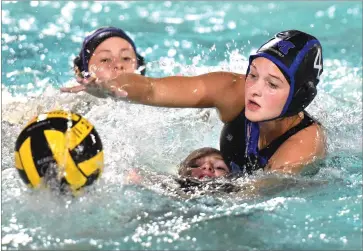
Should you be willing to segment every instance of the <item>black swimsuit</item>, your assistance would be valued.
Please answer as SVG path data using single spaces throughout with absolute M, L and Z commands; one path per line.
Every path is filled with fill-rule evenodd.
M 225 124 L 222 130 L 220 138 L 220 148 L 223 157 L 227 165 L 228 165 L 233 169 L 239 168 L 242 173 L 251 174 L 253 171 L 264 167 L 265 165 L 260 163 L 267 163 L 268 161 L 276 151 L 287 139 L 301 130 L 311 125 L 316 122 L 308 113 L 304 111 L 304 119 L 300 123 L 283 134 L 274 140 L 266 147 L 259 151 L 259 157 L 251 156 L 247 156 L 246 151 L 245 133 L 246 121 L 244 109 L 233 121 Z

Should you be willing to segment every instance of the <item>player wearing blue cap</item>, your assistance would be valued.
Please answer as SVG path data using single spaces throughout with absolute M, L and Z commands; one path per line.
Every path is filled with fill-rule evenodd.
M 323 69 L 322 54 L 322 47 L 316 38 L 306 33 L 294 30 L 278 33 L 258 50 L 256 54 L 250 56 L 245 83 L 245 106 L 242 112 L 234 119 L 225 125 L 221 137 L 221 149 L 223 149 L 225 160 L 232 166 L 238 165 L 243 172 L 250 173 L 254 170 L 265 167 L 284 169 L 291 171 L 299 170 L 300 163 L 310 163 L 314 157 L 324 155 L 324 139 L 319 123 L 313 120 L 304 109 L 308 106 L 317 94 L 316 87 Z

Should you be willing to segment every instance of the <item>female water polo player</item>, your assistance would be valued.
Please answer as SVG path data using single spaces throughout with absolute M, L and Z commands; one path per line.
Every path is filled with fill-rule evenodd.
M 149 78 L 131 73 L 120 74 L 116 78 L 106 81 L 100 79 L 88 84 L 83 83 L 79 86 L 71 88 L 62 88 L 67 92 L 87 91 L 91 85 L 96 85 L 113 96 L 124 98 L 148 105 L 171 107 L 216 107 L 224 124 L 220 139 L 220 149 L 226 163 L 233 172 L 250 173 L 258 169 L 288 173 L 299 173 L 311 163 L 325 156 L 325 137 L 321 125 L 312 119 L 305 110 L 317 94 L 316 87 L 323 69 L 322 48 L 319 41 L 311 35 L 297 30 L 288 30 L 277 34 L 258 49 L 257 53 L 250 56 L 246 75 L 223 72 L 215 72 L 193 77 L 185 77 L 177 76 L 162 78 Z
M 178 174 L 177 176 L 154 172 L 150 170 L 145 170 L 134 168 L 129 171 L 126 176 L 125 183 L 130 184 L 139 184 L 151 188 L 156 184 L 164 189 L 183 196 L 183 193 L 196 193 L 200 194 L 201 191 L 212 193 L 219 192 L 237 192 L 243 189 L 242 187 L 236 186 L 225 180 L 221 180 L 217 178 L 229 176 L 232 171 L 223 160 L 221 152 L 215 148 L 205 147 L 192 151 L 178 166 Z
M 145 75 L 146 71 L 143 57 L 137 53 L 136 45 L 132 39 L 121 29 L 113 27 L 103 27 L 96 30 L 84 39 L 80 53 L 74 60 L 74 69 L 78 83 L 85 84 L 91 83 L 96 79 L 106 81 L 115 77 L 121 73 L 134 73 L 135 71 Z M 98 88 L 92 88 L 92 83 L 87 90 L 89 93 L 99 97 L 104 97 L 101 92 L 97 92 Z M 78 90 L 76 86 L 74 90 Z

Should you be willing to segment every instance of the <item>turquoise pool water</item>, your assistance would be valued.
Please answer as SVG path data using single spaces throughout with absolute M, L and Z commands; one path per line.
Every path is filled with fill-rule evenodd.
M 237 2 L 173 2 L 169 1 L 129 2 L 6 2 L 2 1 L 2 210 L 2 250 L 217 250 L 362 250 L 362 3 L 357 1 L 335 2 Z M 250 198 L 227 195 L 214 196 L 206 195 L 185 199 L 173 196 L 157 189 L 124 184 L 123 177 L 132 166 L 175 174 L 175 165 L 195 148 L 205 146 L 218 146 L 219 133 L 222 126 L 214 110 L 172 109 L 149 107 L 106 99 L 97 99 L 82 93 L 78 95 L 61 94 L 57 88 L 74 82 L 71 61 L 79 51 L 81 42 L 86 33 L 103 25 L 114 25 L 125 29 L 133 38 L 148 62 L 148 76 L 164 76 L 176 73 L 191 75 L 217 70 L 245 72 L 248 55 L 274 33 L 287 29 L 300 29 L 316 35 L 323 45 L 324 69 L 317 97 L 307 109 L 324 124 L 328 133 L 329 152 L 326 164 L 313 178 L 295 177 L 274 177 L 264 174 L 258 174 L 250 179 L 278 179 L 284 188 L 272 187 L 263 195 Z M 92 187 L 90 193 L 75 200 L 54 197 L 45 191 L 33 192 L 26 189 L 14 168 L 13 151 L 15 138 L 32 115 L 54 108 L 68 109 L 82 114 L 95 125 L 103 141 L 106 159 L 106 169 L 100 181 Z M 208 120 L 201 119 L 204 111 L 211 112 Z

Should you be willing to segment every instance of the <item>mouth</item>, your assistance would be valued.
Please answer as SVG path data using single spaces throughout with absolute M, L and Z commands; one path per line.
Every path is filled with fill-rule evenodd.
M 211 178 L 214 177 L 206 174 L 202 174 L 197 178 L 202 179 L 207 178 Z
M 255 111 L 261 108 L 261 107 L 258 103 L 254 101 L 249 99 L 246 106 L 247 108 L 248 109 L 252 111 Z

